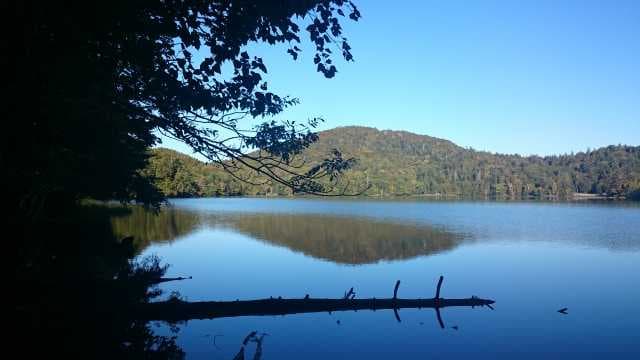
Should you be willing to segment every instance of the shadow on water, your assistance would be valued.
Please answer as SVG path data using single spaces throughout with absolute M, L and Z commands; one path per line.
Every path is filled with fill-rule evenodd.
M 114 216 L 126 216 L 127 209 L 86 206 L 40 220 L 36 224 L 17 222 L 11 224 L 13 228 L 20 229 L 22 241 L 18 250 L 16 281 L 16 326 L 19 354 L 25 358 L 53 357 L 72 358 L 138 359 L 143 358 L 178 359 L 184 357 L 184 352 L 175 342 L 175 336 L 162 336 L 155 334 L 147 321 L 137 320 L 134 313 L 136 307 L 157 298 L 161 293 L 156 283 L 168 269 L 158 258 L 133 259 L 135 251 L 130 241 L 121 242 L 114 236 L 109 219 Z

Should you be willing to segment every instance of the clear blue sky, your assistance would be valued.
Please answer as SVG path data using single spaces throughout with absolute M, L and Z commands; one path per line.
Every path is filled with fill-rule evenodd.
M 355 63 L 337 62 L 339 72 L 334 79 L 326 79 L 316 72 L 312 61 L 313 51 L 307 51 L 295 62 L 285 52 L 285 47 L 250 46 L 251 55 L 263 56 L 269 70 L 268 79 L 272 92 L 298 97 L 303 102 L 277 118 L 300 121 L 317 115 L 326 119 L 320 130 L 347 125 L 363 125 L 386 129 L 403 130 L 449 139 L 461 146 L 501 153 L 542 154 L 568 153 L 618 143 L 640 145 L 640 0 L 620 1 L 553 1 L 390 1 L 356 0 L 363 17 L 359 22 L 345 21 L 345 32 L 353 49 Z M 165 145 L 187 152 L 185 148 L 168 141 Z

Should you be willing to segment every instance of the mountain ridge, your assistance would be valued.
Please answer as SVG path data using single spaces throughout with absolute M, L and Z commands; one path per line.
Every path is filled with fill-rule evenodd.
M 476 198 L 570 198 L 575 193 L 612 197 L 636 197 L 640 191 L 640 146 L 613 145 L 574 154 L 550 155 L 509 155 L 464 148 L 448 140 L 401 130 L 383 130 L 361 126 L 344 126 L 318 132 L 319 140 L 303 152 L 302 156 L 310 163 L 321 161 L 334 148 L 340 150 L 344 156 L 358 158 L 357 165 L 342 177 L 355 188 L 369 188 L 364 195 L 378 196 L 419 195 Z M 290 195 L 290 190 L 282 185 L 271 183 L 261 186 L 243 184 L 225 175 L 222 170 L 213 165 L 203 163 L 184 154 L 171 154 L 169 149 L 153 149 L 147 173 L 156 178 L 162 191 L 169 196 L 260 195 Z M 184 165 L 166 163 L 169 158 L 177 158 Z

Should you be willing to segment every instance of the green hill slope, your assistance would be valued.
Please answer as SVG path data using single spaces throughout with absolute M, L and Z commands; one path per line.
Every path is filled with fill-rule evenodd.
M 364 195 L 375 196 L 396 196 L 409 195 L 512 199 L 531 198 L 570 198 L 575 192 L 620 197 L 637 197 L 640 190 L 640 147 L 617 145 L 575 154 L 542 157 L 534 156 L 502 155 L 462 148 L 447 140 L 401 131 L 382 131 L 372 128 L 354 126 L 337 128 L 319 133 L 319 140 L 302 154 L 310 164 L 321 160 L 334 148 L 340 149 L 344 156 L 358 158 L 358 164 L 344 175 L 343 181 L 355 189 L 370 188 Z M 160 189 L 170 196 L 257 195 L 289 195 L 290 190 L 278 184 L 269 183 L 261 186 L 251 186 L 234 180 L 217 167 L 205 164 L 187 156 L 167 149 L 154 149 L 147 173 L 156 177 Z

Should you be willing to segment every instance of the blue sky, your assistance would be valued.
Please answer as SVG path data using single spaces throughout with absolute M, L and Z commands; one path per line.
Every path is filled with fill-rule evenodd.
M 355 62 L 337 62 L 339 72 L 334 79 L 326 79 L 314 70 L 311 48 L 294 62 L 283 47 L 249 46 L 252 55 L 262 56 L 269 70 L 268 79 L 272 92 L 298 97 L 302 103 L 276 118 L 299 121 L 318 116 L 326 119 L 319 130 L 348 125 L 362 125 L 386 129 L 403 130 L 449 139 L 461 146 L 501 153 L 542 154 L 568 153 L 618 143 L 640 146 L 640 1 L 543 1 L 406 1 L 398 2 L 357 0 L 363 18 L 359 22 L 345 21 L 345 32 L 353 49 Z M 186 148 L 171 141 L 164 144 L 188 153 Z

